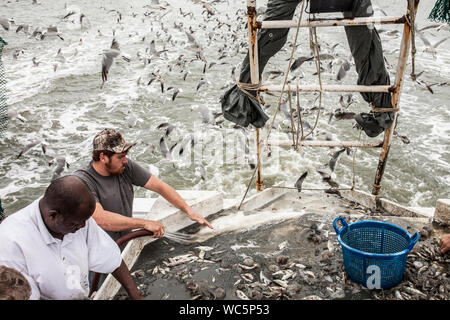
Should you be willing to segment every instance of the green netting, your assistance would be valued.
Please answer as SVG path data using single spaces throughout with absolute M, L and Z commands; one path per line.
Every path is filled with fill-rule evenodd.
M 432 10 L 428 18 L 430 20 L 438 22 L 450 23 L 450 0 L 437 0 L 435 5 Z
M 4 212 L 1 201 L 1 198 L 0 201 L 0 222 L 1 224 L 2 220 L 4 220 L 5 217 Z
M 2 61 L 2 53 L 3 47 L 7 44 L 0 36 L 0 138 L 2 137 L 7 128 L 7 123 L 8 119 L 7 115 L 6 92 L 6 77 Z M 0 208 L 1 210 L 1 205 Z

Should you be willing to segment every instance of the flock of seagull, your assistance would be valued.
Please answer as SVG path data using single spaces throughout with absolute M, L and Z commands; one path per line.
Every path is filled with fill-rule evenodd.
M 114 27 L 110 46 L 102 51 L 101 68 L 101 81 L 100 90 L 104 88 L 111 76 L 110 72 L 114 65 L 116 59 L 121 59 L 127 63 L 139 61 L 145 70 L 156 61 L 167 63 L 164 69 L 160 67 L 139 76 L 136 82 L 138 86 L 159 83 L 161 93 L 170 92 L 172 102 L 182 93 L 183 89 L 166 83 L 164 74 L 178 69 L 181 79 L 185 82 L 191 73 L 189 66 L 193 64 L 202 64 L 202 77 L 195 86 L 197 92 L 209 83 L 204 74 L 215 66 L 229 64 L 230 77 L 221 77 L 222 81 L 228 80 L 221 89 L 227 88 L 236 81 L 236 66 L 229 62 L 231 58 L 247 51 L 246 15 L 243 9 L 236 9 L 234 19 L 225 13 L 217 14 L 214 4 L 223 0 L 210 1 L 194 0 L 193 3 L 202 7 L 202 20 L 194 20 L 195 14 L 186 7 L 176 9 L 163 0 L 151 0 L 150 4 L 143 6 L 147 10 L 141 15 L 136 13 L 126 14 L 116 9 L 109 9 L 102 7 L 105 13 L 115 15 L 117 28 L 124 29 L 126 18 L 141 19 L 143 24 L 148 20 L 152 20 L 151 34 L 154 38 L 148 42 L 148 32 L 144 35 L 134 31 L 128 35 L 138 37 L 143 44 L 148 43 L 143 50 L 138 51 L 135 58 L 122 50 Z M 0 16 L 0 25 L 5 31 L 25 35 L 37 41 L 45 41 L 53 37 L 59 38 L 62 45 L 68 41 L 56 25 L 34 27 L 26 23 L 16 23 L 13 19 Z M 320 56 L 321 72 L 333 74 L 336 81 L 342 81 L 353 64 L 351 56 L 341 57 L 335 50 L 341 45 L 322 43 Z M 192 134 L 168 148 L 167 139 L 176 126 L 169 123 L 162 123 L 155 128 L 166 130 L 159 142 L 159 151 L 164 159 L 172 160 L 175 152 L 180 157 L 189 145 L 194 146 L 195 140 Z M 431 42 L 428 37 L 450 29 L 448 25 L 440 24 L 433 24 L 420 28 L 416 27 L 416 33 L 426 47 L 425 51 L 436 57 L 438 47 L 448 39 L 447 37 Z M 50 156 L 44 141 L 36 140 L 24 147 L 16 158 L 22 157 L 28 150 L 40 145 L 44 154 L 50 157 L 49 164 L 57 163 L 52 179 L 59 177 L 65 168 L 69 166 L 65 158 L 54 154 Z M 81 30 L 90 30 L 94 29 L 89 17 L 77 7 L 66 5 L 66 12 L 60 16 L 61 21 L 77 24 Z M 333 118 L 337 120 L 353 119 L 356 114 L 347 110 L 356 100 L 350 94 L 340 96 L 338 109 L 330 113 L 328 124 Z M 223 114 L 214 112 L 205 105 L 193 105 L 190 110 L 199 112 L 203 123 L 221 127 L 224 118 L 218 119 Z M 307 77 L 301 67 L 306 63 L 313 63 L 314 55 L 296 57 L 290 69 L 292 75 L 289 81 Z M 284 127 L 290 127 L 291 114 L 285 100 L 279 107 L 285 118 L 281 123 Z M 430 83 L 420 77 L 423 71 L 415 79 L 417 84 L 423 85 L 430 93 L 434 93 L 431 87 L 447 85 L 448 83 Z M 350 148 L 344 148 L 334 152 L 328 165 L 332 174 L 340 154 L 350 152 Z M 57 52 L 53 69 L 56 73 L 59 64 L 68 63 L 60 47 Z M 271 81 L 284 75 L 283 70 L 267 70 L 263 76 Z M 243 134 L 240 140 L 247 156 L 250 154 L 246 135 L 247 129 L 237 126 L 232 127 L 241 130 Z M 334 190 L 337 186 L 328 172 L 318 171 L 324 181 Z M 8 110 L 8 117 L 10 121 L 18 120 L 23 122 L 27 120 L 15 110 Z M 300 176 L 295 185 L 299 192 L 307 175 L 307 171 Z M 378 32 L 394 38 L 399 36 L 399 32 L 378 29 Z M 17 49 L 12 52 L 14 61 L 19 59 L 26 49 Z M 170 19 L 171 23 L 163 18 L 170 12 L 179 14 L 179 19 Z M 185 41 L 174 38 L 174 29 L 185 35 Z M 211 55 L 207 49 L 213 45 L 219 46 L 215 56 Z M 310 114 L 318 108 L 314 106 L 308 109 L 302 109 L 302 115 Z M 37 58 L 33 56 L 31 65 L 38 68 L 41 63 Z M 206 171 L 203 165 L 199 165 L 202 179 L 206 180 Z M 293 43 L 289 41 L 281 51 L 288 51 L 293 47 Z M 181 19 L 186 17 L 190 18 L 191 25 L 185 25 Z M 303 117 L 302 121 L 305 128 L 313 128 Z M 165 44 L 163 48 L 157 48 L 155 39 Z M 180 52 L 175 59 L 168 54 L 177 50 Z M 408 138 L 395 133 L 405 143 L 409 142 Z M 248 163 L 252 169 L 256 166 L 254 159 Z M 136 124 L 135 119 L 127 124 L 130 128 Z M 98 28 L 96 32 L 98 36 L 106 37 Z M 264 8 L 257 8 L 260 15 L 264 12 Z M 31 5 L 43 5 L 34 0 Z M 393 67 L 386 61 L 388 69 Z M 265 110 L 269 109 L 271 105 L 265 105 Z M 332 72 L 335 67 L 339 68 L 337 72 Z M 280 123 L 275 128 L 281 129 Z M 82 37 L 78 43 L 83 44 Z M 299 116 L 294 112 L 294 118 Z

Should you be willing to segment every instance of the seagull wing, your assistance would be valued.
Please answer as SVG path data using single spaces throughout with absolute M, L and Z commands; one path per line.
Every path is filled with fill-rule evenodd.
M 163 156 L 167 159 L 171 158 L 170 157 L 170 155 L 168 147 L 166 142 L 163 136 L 160 140 L 160 149 Z
M 114 38 L 113 38 L 111 46 L 111 49 L 115 49 L 119 51 L 120 51 L 120 46 L 116 39 Z
M 10 22 L 6 19 L 4 18 L 0 18 L 0 25 L 7 31 L 9 31 L 10 26 Z
M 111 67 L 115 57 L 119 56 L 119 52 L 113 50 L 109 50 L 103 54 L 102 65 L 102 78 L 103 82 L 107 81 L 107 75 L 109 71 L 110 67 Z
M 436 48 L 442 43 L 449 39 L 449 37 L 442 39 L 434 44 L 433 47 Z
M 294 186 L 297 188 L 298 192 L 301 192 L 302 184 L 308 173 L 307 171 L 305 172 L 299 177 Z

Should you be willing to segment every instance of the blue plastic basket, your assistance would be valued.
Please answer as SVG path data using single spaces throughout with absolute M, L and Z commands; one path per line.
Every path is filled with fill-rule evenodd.
M 356 282 L 368 288 L 368 279 L 372 282 L 374 273 L 374 266 L 379 267 L 379 288 L 387 289 L 397 285 L 402 280 L 407 257 L 408 254 L 420 238 L 420 234 L 417 232 L 411 237 L 405 230 L 392 224 L 376 221 L 361 221 L 348 225 L 346 221 L 342 217 L 338 217 L 333 222 L 333 226 L 336 232 L 338 241 L 342 247 L 343 259 L 346 272 L 349 278 Z M 341 222 L 342 228 L 338 229 L 337 222 Z

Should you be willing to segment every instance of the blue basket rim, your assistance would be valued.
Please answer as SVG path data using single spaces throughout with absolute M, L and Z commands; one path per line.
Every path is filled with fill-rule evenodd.
M 412 237 L 407 231 L 400 227 L 386 222 L 370 220 L 366 220 L 364 221 L 359 221 L 348 225 L 340 229 L 340 233 L 337 235 L 337 239 L 341 246 L 345 248 L 354 253 L 368 257 L 384 258 L 386 259 L 403 255 L 409 253 L 411 249 L 406 248 L 402 251 L 390 254 L 380 254 L 363 251 L 353 248 L 346 244 L 341 240 L 341 236 L 342 232 L 348 228 L 353 225 L 363 224 L 368 222 L 383 225 L 388 225 L 405 233 L 409 238 L 411 243 Z

